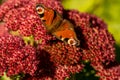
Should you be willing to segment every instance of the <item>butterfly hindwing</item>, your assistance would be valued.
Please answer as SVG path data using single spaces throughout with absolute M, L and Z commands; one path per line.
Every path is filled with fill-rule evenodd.
M 69 39 L 72 39 L 77 40 L 76 34 L 73 28 L 73 26 L 68 20 L 64 19 L 60 26 L 59 25 L 59 29 L 58 27 L 55 32 L 51 33 L 59 39 L 65 42 L 68 42 Z

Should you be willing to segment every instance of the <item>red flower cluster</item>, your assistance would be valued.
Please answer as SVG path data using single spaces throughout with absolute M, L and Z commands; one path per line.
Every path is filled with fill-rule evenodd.
M 48 80 L 51 79 L 49 80 L 53 80 L 53 78 L 59 80 L 63 80 L 68 77 L 68 78 L 70 77 L 70 73 L 73 74 L 80 72 L 83 68 L 84 67 L 83 64 L 80 63 L 82 55 L 81 51 L 80 53 L 80 48 L 78 48 L 74 46 L 66 45 L 65 43 L 56 41 L 56 43 L 54 40 L 53 44 L 51 41 L 50 44 L 44 45 L 44 48 L 42 45 L 42 48 L 39 44 L 38 48 L 40 52 L 41 51 L 42 54 L 38 56 L 42 56 L 40 58 L 41 63 L 40 65 L 39 72 L 36 73 L 39 74 L 41 77 L 41 71 L 44 71 L 45 73 L 45 75 L 49 73 L 50 74 L 48 75 L 53 77 L 51 78 L 47 76 Z M 54 64 L 52 67 L 51 64 Z
M 35 70 L 36 72 L 37 67 L 36 67 L 39 61 L 36 60 L 36 49 L 35 51 L 34 47 L 30 46 L 25 46 L 24 41 L 20 38 L 15 36 L 9 35 L 5 35 L 7 36 L 1 36 L 0 39 L 0 76 L 5 72 L 6 72 L 8 76 L 9 76 L 21 73 L 22 72 L 26 74 L 28 73 L 32 75 L 34 75 Z
M 41 3 L 46 4 L 47 6 L 52 8 L 56 10 L 60 13 L 62 13 L 62 9 L 63 9 L 59 1 L 55 2 L 54 1 L 54 0 L 53 1 L 41 0 L 30 0 L 32 1 L 26 0 L 8 0 L 0 6 L 0 20 L 5 22 L 6 23 L 5 25 L 9 30 L 9 31 L 13 30 L 11 31 L 17 31 L 21 34 L 19 35 L 26 36 L 34 35 L 35 40 L 41 40 L 42 38 L 42 42 L 41 44 L 47 43 L 45 42 L 50 39 L 51 39 L 52 36 L 46 34 L 46 30 L 45 29 L 41 23 L 41 22 L 37 13 L 36 14 L 35 6 L 36 8 L 36 4 Z
M 107 69 L 103 67 L 108 65 L 115 60 L 115 51 L 114 44 L 115 42 L 111 34 L 107 31 L 107 26 L 103 21 L 96 17 L 92 15 L 84 13 L 80 13 L 76 11 L 73 10 L 69 11 L 64 10 L 62 6 L 61 5 L 60 0 L 8 0 L 0 6 L 0 20 L 4 23 L 3 27 L 8 30 L 3 31 L 0 36 L 0 67 L 0 75 L 2 75 L 5 71 L 9 76 L 13 75 L 18 74 L 22 72 L 26 75 L 24 79 L 27 80 L 52 80 L 56 79 L 59 80 L 63 80 L 70 77 L 70 73 L 74 74 L 79 72 L 85 67 L 82 63 L 83 60 L 87 60 L 91 62 L 91 64 L 98 72 L 98 76 L 103 76 L 107 78 L 108 72 L 107 74 L 106 71 L 110 72 L 110 75 L 112 70 L 116 73 L 112 75 L 117 77 L 114 78 L 114 79 L 118 79 L 119 77 L 119 72 L 116 71 L 120 68 L 118 67 Z M 54 37 L 46 33 L 46 30 L 40 20 L 40 19 L 35 10 L 36 4 L 39 4 L 37 3 L 41 3 L 48 7 L 49 7 L 59 12 L 65 18 L 69 20 L 74 24 L 76 33 L 77 33 L 78 38 L 80 41 L 80 46 L 76 47 L 77 46 L 71 46 L 54 38 Z M 23 37 L 25 36 L 26 37 L 33 36 L 35 45 L 25 44 Z M 20 36 L 13 36 L 9 34 L 7 34 L 11 31 L 15 31 L 19 32 Z M 96 68 L 96 64 L 101 65 L 103 65 L 101 69 Z M 101 75 L 102 72 L 106 73 L 105 74 L 106 75 Z M 40 44 L 36 42 L 40 40 Z M 3 29 L 1 25 L 0 26 L 0 29 Z M 2 35 L 5 33 L 8 35 Z M 112 77 L 111 80 L 113 80 Z
M 93 64 L 95 69 L 97 70 L 97 72 L 96 76 L 100 76 L 100 80 L 119 80 L 120 78 L 120 65 L 118 64 L 114 64 L 116 63 L 110 65 L 113 65 L 109 68 L 105 68 L 104 66 L 98 64 L 94 65 L 96 64 Z
M 107 65 L 110 62 L 115 60 L 115 53 L 114 55 L 115 50 L 114 46 L 115 42 L 111 34 L 108 32 L 106 24 L 101 20 L 98 18 L 92 15 L 91 15 L 84 13 L 79 13 L 76 11 L 68 11 L 67 13 L 69 17 L 70 20 L 73 21 L 76 26 L 76 28 L 75 28 L 79 38 L 81 41 L 81 48 L 83 48 L 82 53 L 83 51 L 83 60 L 89 60 L 93 63 L 98 63 L 96 64 L 100 63 L 100 64 L 102 63 Z
M 74 46 L 65 45 L 64 43 L 60 42 L 50 45 L 45 45 L 43 49 L 44 50 L 49 53 L 51 57 L 50 56 L 51 61 L 55 63 L 56 64 L 67 65 L 71 65 L 78 64 L 80 60 L 81 56 L 82 58 L 82 53 L 80 52 L 80 48 L 77 48 Z

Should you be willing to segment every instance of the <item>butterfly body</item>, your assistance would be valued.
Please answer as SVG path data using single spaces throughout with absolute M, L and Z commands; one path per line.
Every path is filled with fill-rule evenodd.
M 43 5 L 44 4 L 40 4 L 36 6 L 37 13 L 39 14 L 41 20 L 46 28 L 47 32 L 53 35 L 57 38 L 71 45 L 77 45 L 78 47 L 79 43 L 79 39 L 78 41 L 76 34 L 74 30 L 74 27 L 72 23 L 69 23 L 71 22 L 66 19 L 62 19 L 64 18 L 56 11 Z

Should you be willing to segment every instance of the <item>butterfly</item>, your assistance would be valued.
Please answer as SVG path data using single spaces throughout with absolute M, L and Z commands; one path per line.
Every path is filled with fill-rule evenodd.
M 72 45 L 79 46 L 80 44 L 80 42 L 77 37 L 75 32 L 73 24 L 68 20 L 63 18 L 60 14 L 60 13 L 57 12 L 57 11 L 47 7 L 46 6 L 42 4 L 38 4 L 37 6 L 36 4 L 36 11 L 38 15 L 39 15 L 41 20 L 47 31 L 49 33 L 56 37 L 58 39 L 64 42 L 70 44 L 68 45 Z

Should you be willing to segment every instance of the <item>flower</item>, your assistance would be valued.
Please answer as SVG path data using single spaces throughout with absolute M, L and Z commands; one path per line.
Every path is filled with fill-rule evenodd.
M 78 48 L 74 46 L 65 45 L 64 43 L 60 42 L 57 43 L 57 41 L 55 44 L 51 45 L 45 45 L 43 49 L 44 50 L 50 54 L 50 60 L 56 64 L 67 65 L 73 65 L 78 64 L 81 59 L 82 55 L 81 51 L 80 53 L 80 48 Z
M 92 66 L 98 71 L 98 75 L 101 76 L 106 76 L 106 73 L 105 75 L 101 75 L 102 71 L 106 72 L 107 70 L 111 74 L 110 70 L 115 71 L 116 74 L 112 74 L 118 78 L 120 76 L 116 76 L 120 72 L 116 73 L 120 66 L 113 68 L 105 69 L 104 67 L 109 65 L 110 63 L 115 61 L 115 52 L 114 43 L 115 43 L 114 39 L 107 29 L 107 25 L 100 19 L 93 15 L 92 15 L 85 13 L 81 13 L 77 11 L 73 10 L 66 11 L 62 6 L 60 0 L 6 0 L 0 7 L 0 21 L 4 23 L 4 25 L 0 25 L 0 29 L 5 29 L 5 31 L 1 32 L 0 35 L 0 67 L 0 75 L 2 76 L 3 73 L 6 72 L 8 76 L 16 75 L 17 74 L 21 73 L 21 72 L 25 74 L 24 80 L 52 80 L 56 79 L 59 80 L 63 80 L 70 77 L 70 74 L 73 74 L 81 72 L 84 67 L 83 61 L 90 61 Z M 35 10 L 36 4 L 38 4 L 41 3 L 50 8 L 59 12 L 63 17 L 64 18 L 69 20 L 74 26 L 75 31 L 79 40 L 80 40 L 80 46 L 72 46 L 65 43 L 57 39 L 53 36 L 47 33 L 47 32 L 44 26 L 41 22 L 39 17 Z M 31 37 L 31 35 L 34 39 L 32 41 L 33 41 L 33 45 L 29 44 L 29 41 L 27 45 L 26 42 L 23 37 L 29 37 L 31 41 Z M 20 34 L 16 36 L 11 33 L 13 32 L 17 32 Z M 98 65 L 102 65 L 101 69 L 96 68 L 96 64 Z
M 52 74 L 50 72 L 48 72 L 49 76 L 48 75 L 46 76 L 45 74 L 47 74 L 46 72 L 45 74 L 44 73 L 38 76 L 27 76 L 24 78 L 24 80 L 53 80 L 53 79 L 56 79 L 56 80 L 65 80 L 66 78 L 70 78 L 70 73 L 76 73 L 77 72 L 78 73 L 78 71 L 81 71 L 83 69 L 83 67 L 81 67 L 80 65 L 77 65 L 77 66 L 66 66 L 64 65 L 64 66 L 63 65 L 59 65 L 53 68 L 55 69 L 55 72 L 53 77 L 53 73 Z M 46 67 L 47 70 L 46 71 L 50 71 L 51 69 L 48 70 Z M 46 65 L 47 66 L 47 65 Z M 52 70 L 53 71 L 53 70 Z M 43 75 L 44 74 L 44 75 Z M 41 76 L 42 75 L 42 76 Z
M 94 65 L 93 63 L 95 69 L 97 70 L 96 76 L 100 76 L 100 80 L 119 80 L 120 78 L 120 64 L 119 64 L 115 62 L 113 63 L 110 65 L 109 65 L 108 69 L 106 66 L 106 68 L 102 65 L 98 64 Z
M 29 48 L 30 47 L 26 47 L 26 44 L 19 50 L 19 48 L 15 49 L 13 48 L 12 50 L 13 54 L 16 54 L 16 56 L 23 55 L 22 57 L 28 58 L 24 60 L 26 61 L 22 63 L 22 60 L 21 62 L 21 67 L 20 67 L 19 67 L 20 65 L 16 68 L 19 68 L 18 70 L 19 71 L 15 71 L 16 67 L 14 70 L 13 67 L 9 67 L 8 74 L 9 75 L 10 75 L 18 74 L 20 71 L 33 77 L 35 76 L 36 77 L 39 79 L 46 78 L 57 79 L 61 77 L 61 79 L 65 79 L 66 77 L 70 76 L 70 73 L 75 73 L 81 71 L 83 67 L 83 65 L 79 63 L 80 58 L 81 58 L 80 48 L 74 47 L 67 45 L 66 45 L 58 40 L 56 42 L 58 43 L 51 45 L 52 42 L 50 41 L 56 40 L 54 37 L 46 33 L 46 30 L 42 24 L 35 10 L 36 4 L 41 3 L 51 8 L 56 10 L 60 13 L 62 14 L 63 8 L 61 5 L 60 1 L 56 0 L 49 1 L 47 0 L 30 0 L 32 1 L 26 0 L 27 1 L 21 0 L 8 0 L 0 7 L 1 11 L 0 15 L 1 21 L 5 22 L 5 26 L 3 26 L 8 28 L 8 32 L 14 31 L 18 31 L 20 35 L 19 36 L 22 40 L 23 38 L 21 37 L 28 36 L 34 36 L 34 39 L 37 40 L 41 40 L 42 42 L 37 47 L 33 45 Z M 27 53 L 29 52 L 30 56 L 33 55 L 33 60 L 31 56 L 30 58 L 25 57 L 25 54 Z M 10 63 L 15 63 L 20 62 L 19 60 L 16 60 Z M 56 54 L 57 50 L 59 50 L 59 54 Z M 20 68 L 22 67 L 26 67 L 26 69 L 22 68 L 22 69 Z M 63 72 L 66 74 L 62 76 Z M 32 65 L 33 69 L 31 69 L 30 65 L 31 67 Z M 50 52 L 51 48 L 53 50 Z M 38 60 L 39 64 L 37 64 L 37 62 Z M 29 43 L 27 46 L 30 46 Z M 15 41 L 14 41 L 12 42 L 17 42 Z M 33 62 L 33 63 L 30 62 L 34 61 Z M 29 63 L 29 64 L 27 63 L 28 61 Z M 19 57 L 15 58 L 16 59 Z M 60 51 L 59 49 L 60 47 Z M 63 71 L 61 71 L 62 69 Z M 35 48 L 37 49 L 34 49 Z M 28 69 L 27 67 L 28 66 Z M 10 73 L 11 71 L 11 74 Z
M 40 74 L 38 75 L 43 76 L 41 75 L 46 76 L 42 78 L 44 79 L 51 79 L 51 80 L 55 79 L 60 80 L 65 80 L 63 79 L 68 78 L 70 77 L 70 73 L 73 74 L 77 73 L 81 71 L 83 69 L 84 65 L 80 63 L 82 54 L 80 52 L 80 48 L 74 47 L 76 46 L 71 46 L 61 42 L 57 41 L 55 42 L 54 40 L 53 44 L 51 41 L 50 44 L 44 45 L 44 48 L 42 45 L 42 48 L 40 44 L 38 47 L 38 48 L 41 53 L 39 54 L 41 63 L 40 64 L 38 71 L 37 69 L 37 73 L 36 75 Z M 40 73 L 42 72 L 43 74 Z
M 8 76 L 9 76 L 21 73 L 21 71 L 26 74 L 29 73 L 31 75 L 33 75 L 37 68 L 37 65 L 39 61 L 36 60 L 36 49 L 35 51 L 34 47 L 30 46 L 25 46 L 24 41 L 20 38 L 16 36 L 8 35 L 4 36 L 1 36 L 0 39 L 0 46 L 1 44 L 0 49 L 0 76 L 3 75 L 4 72 L 6 72 Z
M 46 41 L 51 39 L 51 36 L 46 34 L 46 31 L 39 18 L 38 14 L 37 14 L 35 9 L 36 5 L 36 4 L 40 3 L 44 4 L 49 7 L 55 9 L 60 13 L 62 13 L 62 9 L 63 9 L 59 1 L 54 0 L 50 1 L 44 0 L 30 0 L 32 1 L 26 0 L 8 0 L 0 6 L 0 20 L 4 22 L 5 22 L 5 26 L 7 27 L 9 31 L 17 31 L 21 34 L 19 35 L 25 36 L 29 36 L 34 35 L 35 40 L 40 40 L 42 39 L 43 44 L 47 42 Z
M 115 61 L 115 50 L 114 46 L 115 42 L 113 37 L 112 36 L 108 31 L 107 29 L 107 25 L 100 19 L 93 15 L 92 15 L 85 13 L 80 13 L 76 11 L 66 11 L 66 13 L 68 16 L 69 20 L 71 20 L 76 26 L 75 28 L 79 38 L 81 41 L 81 45 L 83 56 L 83 60 L 88 60 L 92 62 L 92 63 L 96 63 L 96 64 L 100 63 L 101 65 L 101 63 L 107 65 L 111 62 Z

